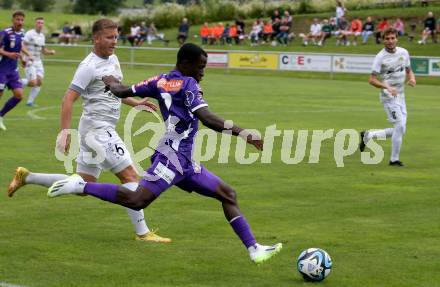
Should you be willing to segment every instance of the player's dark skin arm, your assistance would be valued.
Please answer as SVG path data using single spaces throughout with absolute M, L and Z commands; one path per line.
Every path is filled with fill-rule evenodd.
M 103 76 L 102 80 L 106 86 L 113 94 L 119 98 L 124 98 L 131 97 L 135 96 L 131 88 L 124 85 L 120 83 L 118 79 L 117 79 L 113 76 Z
M 244 129 L 243 129 L 238 126 L 234 125 L 230 128 L 225 128 L 225 120 L 213 113 L 206 107 L 204 107 L 195 111 L 194 113 L 201 122 L 207 127 L 215 131 L 220 132 L 227 131 L 231 131 L 232 135 L 239 136 L 244 136 L 247 143 L 254 145 L 258 150 L 263 150 L 263 141 L 258 137 L 251 135 L 253 134 L 246 133 Z

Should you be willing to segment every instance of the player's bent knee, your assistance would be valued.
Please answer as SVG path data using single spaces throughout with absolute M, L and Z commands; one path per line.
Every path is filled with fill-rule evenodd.
M 130 208 L 134 209 L 135 210 L 141 210 L 145 208 L 155 200 L 156 196 L 151 192 L 147 190 L 140 190 L 138 189 L 134 194 L 133 192 L 130 198 Z
M 396 131 L 403 135 L 404 133 L 405 135 L 406 129 L 406 125 L 402 122 L 398 121 L 400 122 L 396 122 L 394 127 L 395 131 Z
M 220 201 L 225 202 L 236 205 L 237 203 L 237 196 L 235 190 L 230 187 L 226 185 L 223 184 L 219 186 L 219 188 L 218 193 Z

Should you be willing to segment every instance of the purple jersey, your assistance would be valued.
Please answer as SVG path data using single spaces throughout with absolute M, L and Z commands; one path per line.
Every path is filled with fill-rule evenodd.
M 200 108 L 208 106 L 203 97 L 203 93 L 195 78 L 184 76 L 177 70 L 173 70 L 166 74 L 156 76 L 132 86 L 133 94 L 140 97 L 150 97 L 158 100 L 161 113 L 166 125 L 166 131 L 157 150 L 161 150 L 161 145 L 165 145 L 175 151 L 179 158 L 182 156 L 192 163 L 192 156 L 195 136 L 198 130 L 198 119 L 193 113 Z
M 20 53 L 22 46 L 22 41 L 24 37 L 24 33 L 23 30 L 16 32 L 10 27 L 0 31 L 0 48 L 8 52 Z M 17 70 L 17 60 L 4 56 L 0 56 L 0 72 L 6 73 L 7 72 L 12 72 Z

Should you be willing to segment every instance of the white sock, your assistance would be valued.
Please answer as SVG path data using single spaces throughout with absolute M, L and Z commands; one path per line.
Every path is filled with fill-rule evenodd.
M 393 130 L 392 139 L 392 145 L 391 158 L 390 160 L 394 162 L 399 160 L 399 156 L 404 134 L 405 132 L 405 126 L 400 122 L 396 122 Z
M 27 78 L 22 78 L 21 81 L 23 85 L 23 86 L 27 86 L 29 81 Z
M 49 187 L 56 181 L 65 179 L 69 176 L 68 175 L 60 174 L 53 174 L 37 173 L 32 173 L 31 171 L 25 179 L 26 184 L 34 184 Z
M 372 138 L 388 138 L 392 136 L 393 134 L 393 128 L 388 128 L 380 130 L 369 131 L 366 133 L 365 138 L 366 142 L 367 142 Z
M 41 87 L 37 86 L 33 87 L 32 87 L 30 92 L 29 95 L 27 103 L 33 103 L 35 99 L 38 95 L 41 89 Z
M 149 229 L 145 222 L 143 210 L 138 211 L 127 208 L 126 208 L 128 214 L 135 229 L 136 234 L 139 235 L 143 235 L 149 232 Z M 129 183 L 122 184 L 124 187 L 134 192 L 135 192 L 138 186 L 138 182 L 129 182 Z

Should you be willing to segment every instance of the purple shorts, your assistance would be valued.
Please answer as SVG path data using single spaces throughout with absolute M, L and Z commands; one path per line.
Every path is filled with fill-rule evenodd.
M 7 87 L 11 90 L 20 89 L 18 88 L 23 88 L 20 77 L 19 73 L 17 71 L 14 71 L 10 72 L 0 72 L 0 91 L 2 91 Z
M 140 185 L 154 193 L 158 197 L 162 193 L 172 186 L 175 185 L 181 189 L 188 192 L 193 192 L 193 191 L 202 195 L 212 197 L 221 182 L 221 179 L 202 166 L 199 173 L 194 172 L 191 162 L 185 159 L 179 162 L 186 162 L 186 165 L 182 166 L 183 174 L 180 173 L 175 166 L 171 164 L 165 156 L 159 154 L 152 157 L 153 162 L 150 168 L 145 173 L 139 184 Z

